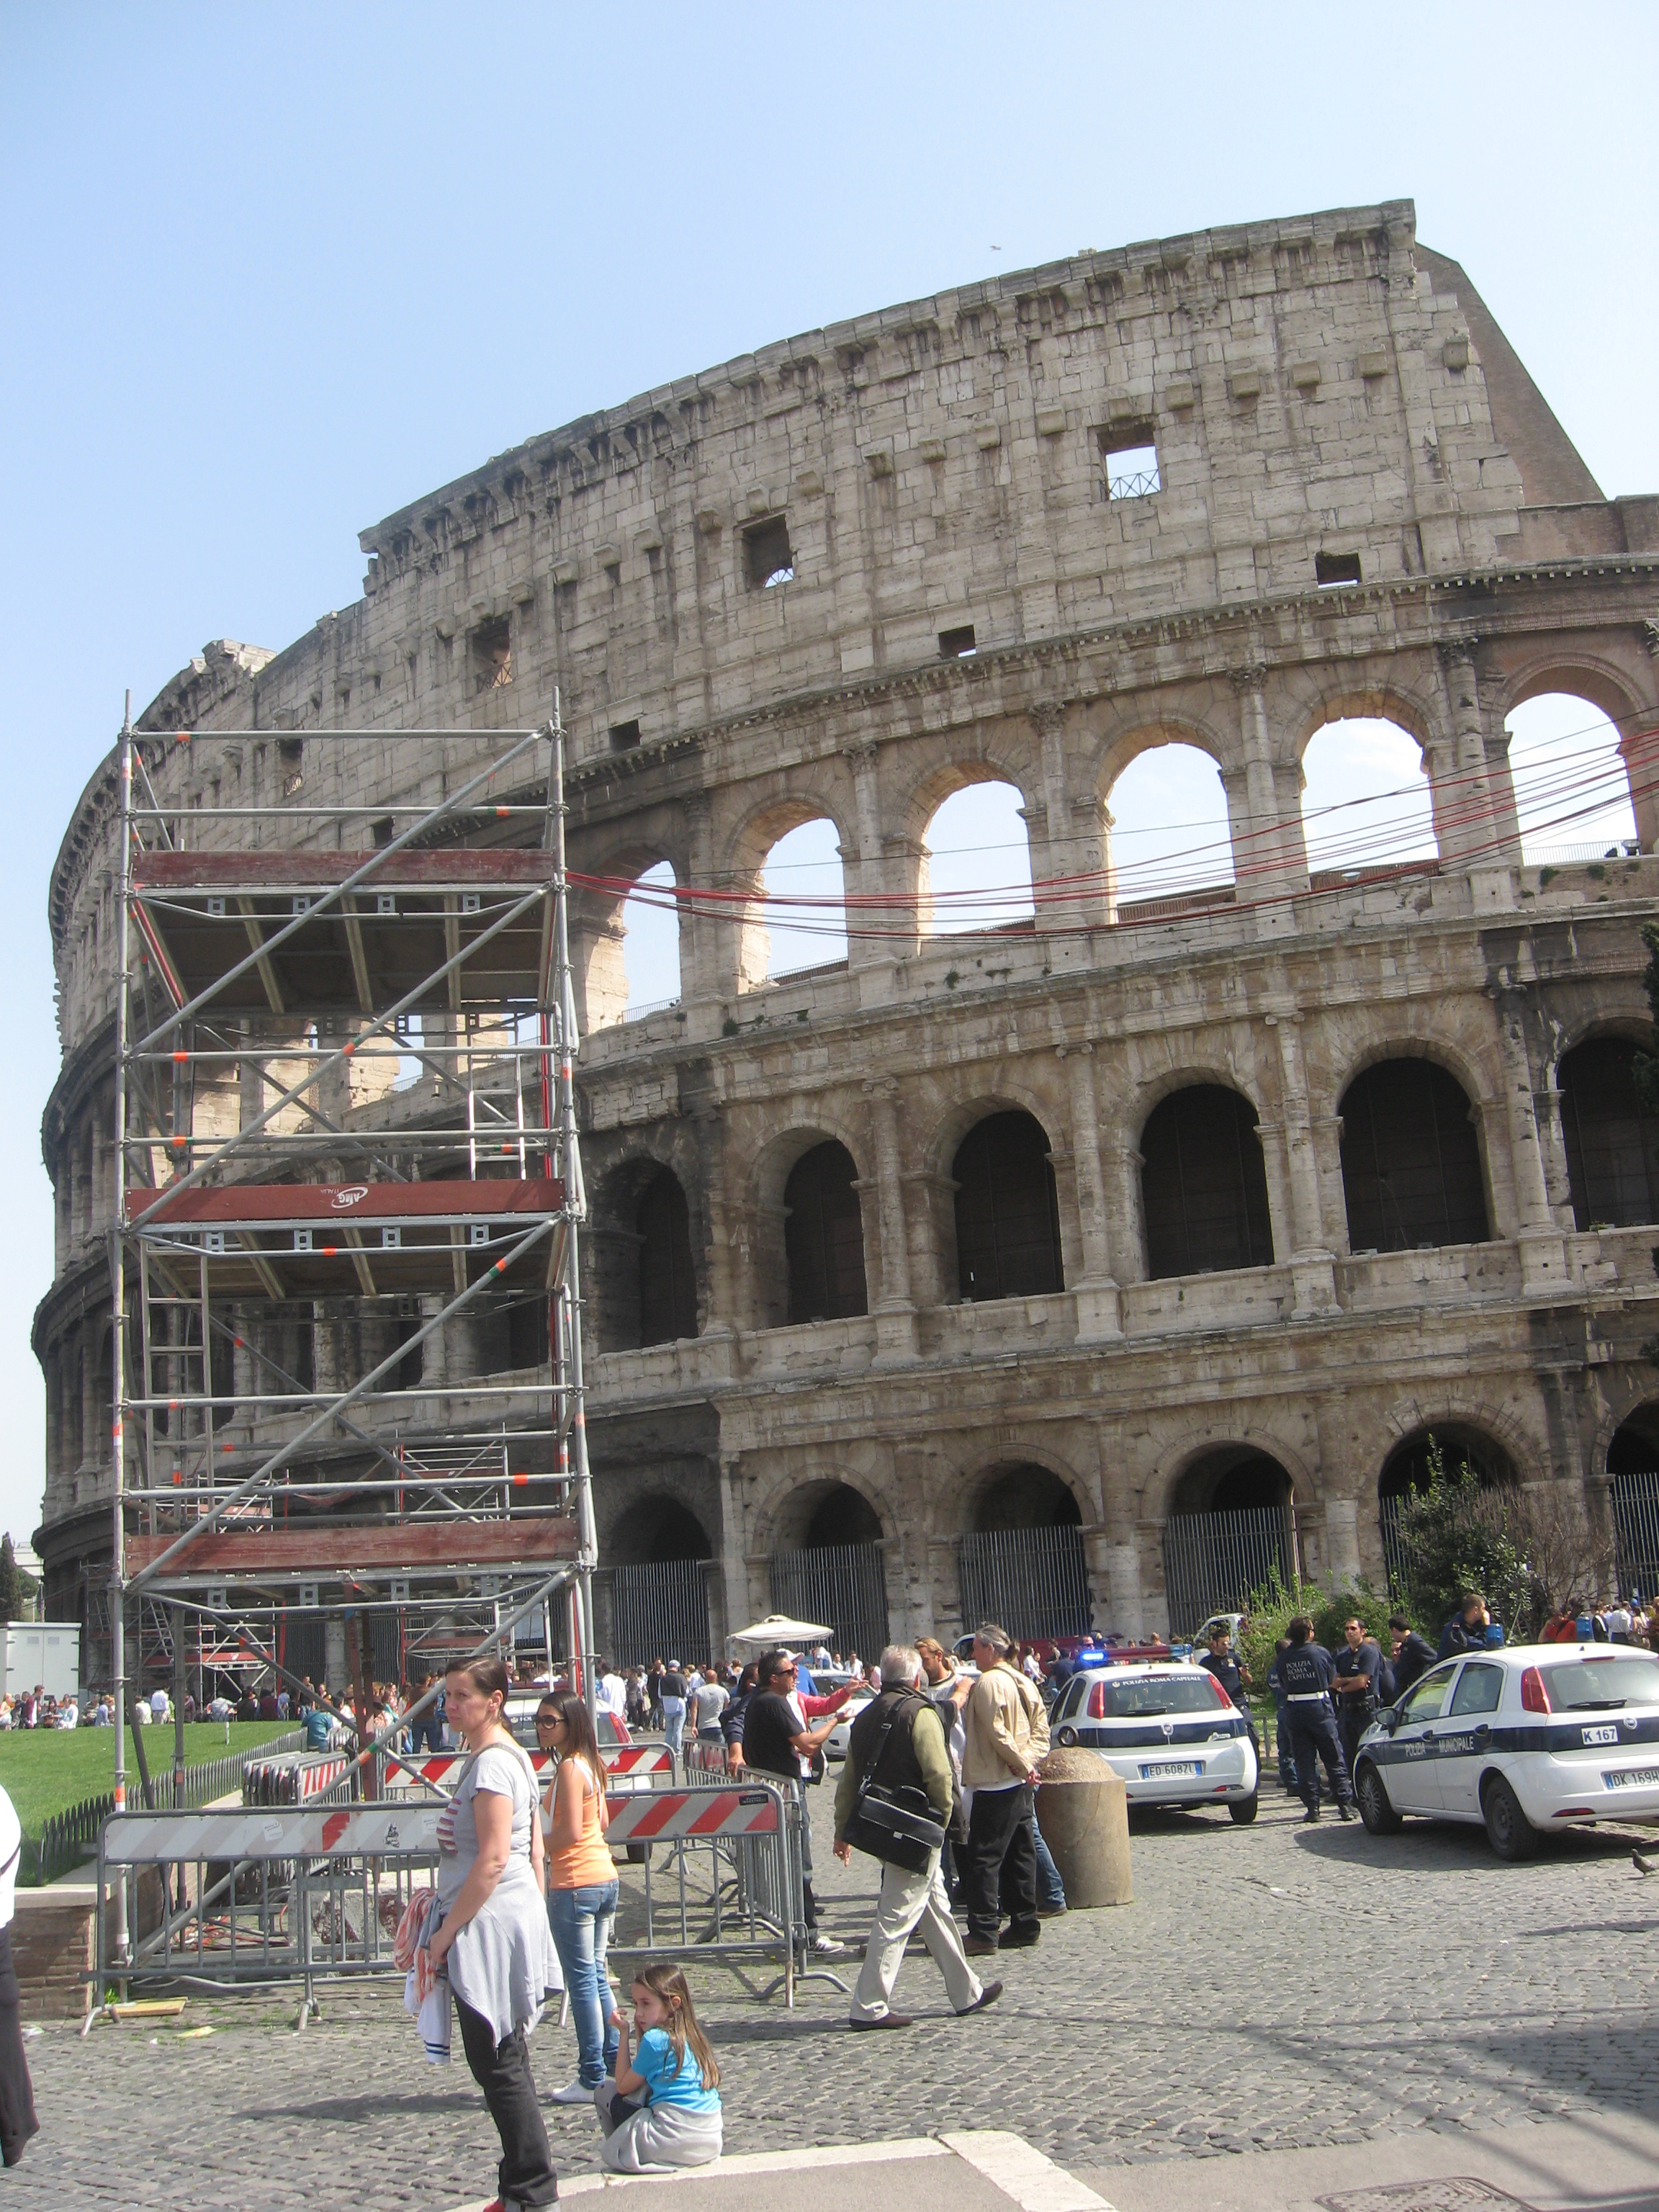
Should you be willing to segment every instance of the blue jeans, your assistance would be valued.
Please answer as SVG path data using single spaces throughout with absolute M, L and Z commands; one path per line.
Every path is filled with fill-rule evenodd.
M 548 1901 L 550 1924 L 566 1984 L 579 2050 L 579 2078 L 585 2087 L 597 2087 L 612 2070 L 618 2046 L 617 2031 L 607 2021 L 611 2007 L 605 1963 L 618 1900 L 618 1882 L 611 1882 L 549 1890 Z
M 1044 1910 L 1060 1911 L 1066 1910 L 1066 1900 L 1060 1875 L 1033 1812 L 1030 1826 L 1036 1861 L 1039 1903 Z
M 660 1700 L 667 1747 L 676 1754 L 681 1753 L 686 1709 L 684 1699 L 665 1697 Z

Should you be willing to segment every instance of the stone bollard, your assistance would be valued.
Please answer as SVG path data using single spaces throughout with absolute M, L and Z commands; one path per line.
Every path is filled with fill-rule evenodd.
M 1083 1749 L 1062 1748 L 1051 1752 L 1041 1764 L 1042 1784 L 1036 1793 L 1037 1822 L 1060 1871 L 1069 1907 L 1084 1909 L 1127 1905 L 1133 1901 L 1125 1784 L 1099 1756 Z

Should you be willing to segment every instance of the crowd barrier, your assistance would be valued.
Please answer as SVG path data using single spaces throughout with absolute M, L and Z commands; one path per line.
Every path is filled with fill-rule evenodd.
M 301 2022 L 314 2011 L 317 1985 L 396 1974 L 392 1939 L 412 1890 L 437 1878 L 437 1824 L 444 1802 L 439 1775 L 427 1796 L 412 1789 L 379 1801 L 254 1804 L 210 1812 L 125 1812 L 105 1821 L 99 1840 L 100 1894 L 115 1880 L 133 1885 L 127 1924 L 137 1928 L 137 1880 L 146 1869 L 177 1869 L 176 1881 L 164 1875 L 160 1922 L 119 1961 L 110 1954 L 114 1916 L 99 1915 L 99 1992 L 112 1984 L 224 1989 L 284 1983 L 303 1985 Z M 750 1776 L 729 1785 L 675 1786 L 665 1747 L 630 1747 L 617 1753 L 617 1785 L 608 1791 L 608 1840 L 628 1856 L 613 1958 L 640 1959 L 669 1950 L 726 1960 L 743 1977 L 745 1965 L 770 1960 L 782 1970 L 757 1996 L 782 1988 L 789 2006 L 805 1960 L 798 1798 L 787 1787 Z
M 242 1795 L 245 1806 L 269 1806 L 301 1803 L 333 1786 L 348 1772 L 353 1761 L 342 1753 L 300 1751 L 248 1759 L 243 1768 Z

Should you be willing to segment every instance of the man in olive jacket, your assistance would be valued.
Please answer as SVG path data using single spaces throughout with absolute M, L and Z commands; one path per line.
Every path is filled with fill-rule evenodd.
M 894 1645 L 884 1650 L 880 1662 L 881 1691 L 853 1723 L 836 1799 L 836 1856 L 848 1864 L 854 1847 L 846 1838 L 865 1778 L 877 1759 L 884 1728 L 891 1716 L 891 1727 L 878 1758 L 882 1788 L 920 1787 L 941 1826 L 950 1820 L 955 1783 L 939 1716 L 921 1690 L 923 1668 L 915 1648 Z M 909 1936 L 917 1928 L 943 1978 L 951 2006 L 959 2015 L 981 2010 L 1001 1995 L 1001 1983 L 982 1984 L 966 1959 L 940 1875 L 938 1850 L 918 1872 L 884 1861 L 878 1900 L 848 2019 L 854 2030 L 901 2028 L 915 2024 L 912 2016 L 892 2011 L 889 2002 Z

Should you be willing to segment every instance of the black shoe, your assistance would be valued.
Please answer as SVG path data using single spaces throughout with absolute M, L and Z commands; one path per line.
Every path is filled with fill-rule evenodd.
M 1304 1811 L 1303 1825 L 1318 1824 L 1321 1816 L 1318 1808 L 1313 1808 Z
M 1069 1909 L 1065 1904 L 1051 1905 L 1040 1905 L 1037 1909 L 1039 1920 L 1054 1919 L 1064 1915 Z
M 967 1956 L 984 1956 L 994 1954 L 999 1948 L 997 1939 L 969 1933 L 964 1942 L 964 1951 Z
M 1005 1949 L 1010 1948 L 1035 1947 L 1040 1940 L 1041 1929 L 1034 1929 L 1023 1932 L 1017 1932 L 1012 1927 L 1001 1935 L 998 1948 Z
M 981 1996 L 973 2004 L 958 2011 L 957 2017 L 965 2017 L 987 2008 L 994 2003 L 1003 1992 L 1004 1984 L 999 1980 L 983 1985 Z
M 908 2028 L 915 2024 L 914 2017 L 890 2011 L 882 2015 L 868 2019 L 854 2017 L 849 2018 L 848 2027 L 855 2031 L 866 2031 Z
M 1356 1808 L 1350 1802 L 1339 1802 L 1338 1810 L 1340 1820 L 1345 1822 L 1352 1822 L 1357 1816 Z

